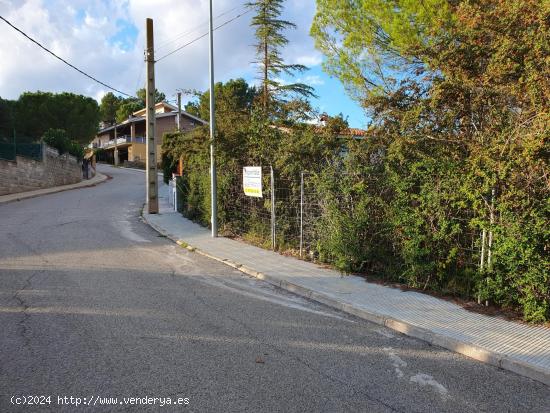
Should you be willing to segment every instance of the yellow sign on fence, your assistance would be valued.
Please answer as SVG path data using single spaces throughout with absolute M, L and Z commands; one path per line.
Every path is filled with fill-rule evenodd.
M 262 167 L 243 167 L 243 187 L 245 195 L 253 197 L 262 197 Z

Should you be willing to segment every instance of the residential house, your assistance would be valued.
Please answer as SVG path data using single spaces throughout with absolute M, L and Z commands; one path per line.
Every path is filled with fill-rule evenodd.
M 145 119 L 146 109 L 142 109 L 132 114 L 127 120 L 112 126 L 106 127 L 100 130 L 90 146 L 93 148 L 100 148 L 105 150 L 105 157 L 108 162 L 115 163 L 116 152 L 118 152 L 118 163 L 124 163 L 124 161 L 135 162 L 145 162 L 146 156 L 146 117 Z M 155 116 L 156 120 L 155 135 L 157 142 L 156 154 L 158 164 L 161 160 L 161 146 L 164 133 L 176 131 L 178 126 L 177 121 L 178 113 L 176 107 L 165 102 L 160 102 L 155 105 Z M 180 124 L 181 131 L 188 131 L 198 126 L 207 124 L 207 122 L 184 111 L 181 111 Z

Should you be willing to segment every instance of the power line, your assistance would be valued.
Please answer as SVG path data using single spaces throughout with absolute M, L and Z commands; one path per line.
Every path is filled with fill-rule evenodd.
M 140 71 L 138 77 L 138 79 L 136 83 L 136 87 L 135 90 L 139 90 L 140 88 L 140 84 L 142 76 L 144 64 L 140 64 Z
M 2 20 L 18 32 L 41 48 L 47 52 L 73 69 L 92 80 L 122 95 L 129 97 L 135 98 L 136 96 L 131 95 L 121 91 L 103 82 L 88 74 L 82 70 L 60 57 L 37 41 L 15 26 L 10 22 L 2 16 L 0 14 L 0 19 Z
M 202 27 L 208 25 L 209 21 L 207 20 L 202 23 L 189 30 L 182 32 L 178 34 L 172 39 L 162 43 L 158 46 L 156 46 L 155 51 L 157 51 L 164 48 L 168 45 L 175 42 L 181 38 L 193 33 Z M 240 8 L 244 8 L 247 6 L 241 5 L 242 6 L 237 6 L 230 9 L 220 14 L 215 17 L 216 19 L 228 14 Z
M 185 44 L 170 52 L 157 59 L 155 62 L 158 62 L 173 54 L 186 47 L 205 37 L 210 33 L 208 31 L 200 36 L 192 40 Z M 249 8 L 248 10 L 234 17 L 215 27 L 214 30 L 217 30 L 222 27 L 228 24 L 245 15 L 251 11 Z

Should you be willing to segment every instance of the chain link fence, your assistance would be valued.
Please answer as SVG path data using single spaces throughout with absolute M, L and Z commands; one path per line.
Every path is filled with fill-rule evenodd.
M 15 146 L 13 143 L 9 143 L 0 140 L 0 159 L 4 160 L 15 161 L 16 157 Z
M 341 256 L 352 255 L 362 249 L 372 256 L 384 256 L 393 246 L 380 245 L 380 234 L 388 229 L 384 226 L 383 208 L 376 204 L 364 205 L 364 192 L 346 190 L 342 188 L 353 188 L 352 181 L 368 192 L 373 187 L 372 199 L 377 200 L 385 194 L 373 192 L 385 190 L 378 175 L 360 176 L 347 173 L 333 173 L 328 180 L 310 172 L 304 171 L 292 177 L 284 177 L 270 167 L 262 167 L 262 197 L 247 196 L 243 189 L 243 166 L 227 168 L 222 165 L 218 170 L 218 202 L 219 230 L 221 235 L 240 239 L 258 246 L 297 256 L 313 261 L 331 261 L 331 251 L 335 246 L 344 245 L 350 240 L 361 240 L 344 248 L 355 248 L 354 252 L 340 251 Z M 206 226 L 210 224 L 210 179 L 209 170 L 186 172 L 178 182 L 179 204 L 183 215 Z M 480 246 L 480 233 L 467 226 L 472 217 L 462 216 L 455 219 L 458 230 L 455 243 L 461 264 L 475 269 L 479 264 Z M 362 263 L 354 263 L 355 268 L 361 267 Z
M 16 140 L 12 138 L 0 137 L 0 159 L 14 161 L 16 160 L 16 156 L 20 156 L 37 160 L 42 160 L 43 149 L 41 143 L 28 143 L 30 139 L 20 139 Z
M 236 167 L 226 171 L 218 177 L 220 201 L 224 207 L 219 210 L 222 233 L 227 236 L 242 238 L 252 243 L 268 248 L 273 248 L 273 235 L 272 206 L 273 198 L 271 182 L 271 171 L 269 167 L 261 167 L 262 192 L 261 197 L 253 197 L 245 195 L 243 189 L 243 169 Z

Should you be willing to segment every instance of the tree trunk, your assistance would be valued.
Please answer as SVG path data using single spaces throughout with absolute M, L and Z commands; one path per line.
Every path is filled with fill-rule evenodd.
M 267 39 L 268 38 L 264 39 L 264 75 L 263 84 L 264 92 L 263 90 L 264 98 L 264 111 L 267 116 L 269 98 L 268 93 L 269 93 L 268 88 L 268 49 Z

